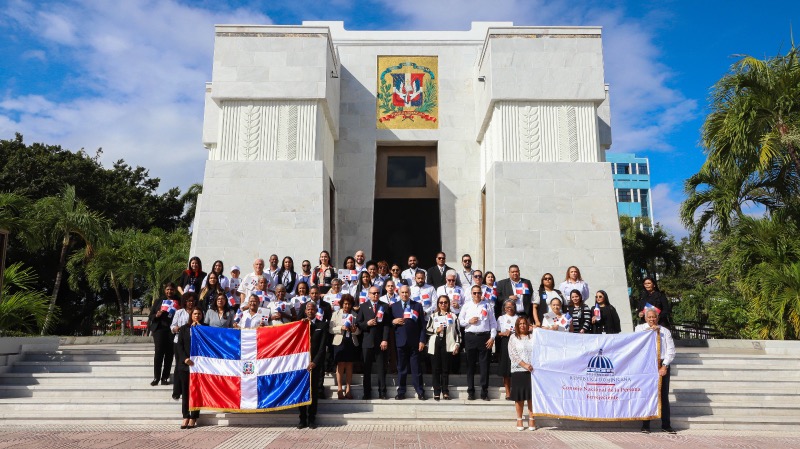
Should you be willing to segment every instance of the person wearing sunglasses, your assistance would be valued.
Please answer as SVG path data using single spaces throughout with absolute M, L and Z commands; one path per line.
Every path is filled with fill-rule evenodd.
M 469 288 L 473 285 L 479 284 L 482 278 L 477 278 L 474 276 L 475 272 L 472 268 L 472 257 L 468 254 L 464 254 L 462 257 L 462 263 L 463 269 L 459 271 L 458 276 L 458 284 L 463 288 Z
M 481 286 L 472 286 L 470 291 L 471 301 L 467 301 L 463 306 L 459 315 L 459 324 L 465 328 L 465 348 L 467 356 L 467 368 L 468 400 L 476 400 L 474 379 L 476 363 L 479 367 L 482 399 L 488 402 L 490 352 L 497 334 L 497 322 L 490 303 L 483 299 L 483 292 Z
M 301 264 L 301 273 L 298 274 L 296 279 L 297 283 L 304 282 L 309 286 L 311 281 L 312 276 L 311 269 L 311 264 L 309 260 L 303 260 Z
M 621 332 L 620 318 L 615 308 L 610 304 L 607 293 L 603 290 L 598 290 L 595 296 L 595 304 L 592 310 L 592 334 L 617 334 Z
M 446 400 L 450 400 L 449 389 L 449 374 L 453 356 L 456 356 L 459 352 L 461 341 L 460 327 L 455 314 L 450 311 L 451 298 L 446 295 L 439 295 L 437 299 L 437 310 L 429 316 L 426 328 L 428 336 L 428 352 L 431 358 L 433 382 L 434 400 L 439 401 L 441 396 Z
M 356 319 L 356 324 L 362 332 L 363 386 L 363 393 L 362 400 L 368 400 L 372 398 L 372 372 L 375 368 L 378 379 L 378 399 L 387 399 L 386 384 L 386 372 L 385 368 L 386 354 L 389 347 L 389 323 L 388 318 L 389 304 L 379 301 L 380 293 L 379 287 L 373 286 L 368 289 L 368 300 L 360 306 Z
M 538 291 L 538 296 L 532 303 L 532 308 L 536 312 L 532 314 L 533 321 L 531 322 L 537 327 L 541 327 L 545 313 L 548 313 L 548 305 L 552 299 L 556 298 L 560 299 L 562 305 L 565 301 L 562 291 L 555 289 L 554 276 L 550 273 L 545 273 L 541 279 Z

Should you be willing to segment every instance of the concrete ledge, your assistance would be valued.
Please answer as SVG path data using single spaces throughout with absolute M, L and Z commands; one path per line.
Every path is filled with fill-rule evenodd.
M 146 343 L 152 343 L 152 337 L 147 336 L 78 336 L 74 337 L 64 336 L 59 338 L 59 346 L 80 345 L 111 344 L 123 344 Z
M 0 373 L 7 372 L 14 363 L 22 358 L 25 352 L 32 351 L 54 351 L 58 349 L 59 341 L 58 337 L 46 336 L 48 337 L 6 337 L 0 338 Z
M 776 340 L 744 340 L 722 339 L 710 339 L 706 340 L 695 339 L 675 340 L 676 347 L 722 349 L 747 350 L 763 351 L 769 354 L 796 354 L 800 353 L 800 341 Z

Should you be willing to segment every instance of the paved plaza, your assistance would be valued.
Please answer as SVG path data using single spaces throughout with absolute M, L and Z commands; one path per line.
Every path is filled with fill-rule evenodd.
M 130 448 L 145 449 L 168 448 L 172 449 L 189 448 L 197 449 L 214 448 L 248 449 L 265 448 L 438 448 L 529 448 L 533 447 L 602 449 L 607 448 L 673 448 L 690 449 L 713 448 L 800 448 L 800 433 L 769 431 L 686 430 L 673 435 L 655 432 L 649 435 L 626 431 L 590 432 L 550 428 L 534 431 L 516 431 L 514 427 L 489 426 L 481 431 L 462 425 L 411 426 L 366 425 L 322 426 L 316 429 L 297 430 L 292 428 L 226 427 L 207 426 L 191 430 L 178 430 L 178 419 L 175 425 L 143 426 L 82 426 L 78 427 L 54 426 L 21 427 L 0 426 L 0 448 L 24 449 L 29 448 Z

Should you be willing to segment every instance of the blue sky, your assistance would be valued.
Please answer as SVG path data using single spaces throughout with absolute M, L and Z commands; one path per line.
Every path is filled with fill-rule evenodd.
M 103 148 L 103 162 L 108 166 L 118 158 L 149 168 L 152 174 L 161 178 L 163 187 L 201 182 L 206 153 L 201 144 L 204 82 L 211 80 L 214 23 L 298 24 L 305 20 L 342 20 L 347 29 L 404 30 L 467 30 L 471 21 L 512 21 L 517 25 L 603 25 L 606 80 L 611 84 L 613 151 L 631 152 L 651 158 L 655 218 L 678 236 L 686 235 L 677 217 L 684 180 L 698 170 L 704 159 L 698 133 L 706 111 L 708 90 L 742 53 L 766 58 L 790 47 L 791 26 L 800 23 L 800 1 L 554 1 L 524 0 L 374 1 L 332 0 L 326 1 L 199 1 L 149 0 L 39 1 L 7 0 L 0 3 L 0 138 L 8 139 L 20 131 L 28 142 L 56 143 L 73 150 Z

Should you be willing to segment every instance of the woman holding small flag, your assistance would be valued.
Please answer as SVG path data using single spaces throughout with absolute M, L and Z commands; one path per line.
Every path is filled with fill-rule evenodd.
M 196 422 L 199 416 L 199 411 L 189 411 L 189 394 L 190 368 L 195 363 L 190 359 L 191 347 L 191 327 L 202 325 L 203 319 L 203 311 L 199 308 L 193 308 L 191 311 L 191 317 L 189 322 L 181 326 L 178 332 L 176 350 L 177 360 L 176 375 L 180 385 L 182 398 L 182 410 L 183 422 L 180 429 L 192 429 L 196 427 Z
M 198 305 L 201 309 L 212 309 L 215 305 L 216 299 L 219 294 L 225 294 L 220 284 L 218 274 L 213 271 L 206 276 L 206 284 L 200 291 Z
M 336 270 L 330 263 L 330 255 L 327 250 L 323 250 L 319 256 L 319 265 L 313 269 L 311 280 L 311 285 L 315 285 L 318 286 L 323 294 L 327 293 L 330 288 L 332 280 L 336 278 Z
M 461 342 L 461 333 L 457 315 L 451 312 L 450 305 L 451 299 L 446 295 L 439 295 L 437 299 L 437 310 L 429 316 L 427 324 L 426 331 L 429 336 L 428 345 L 428 352 L 431 356 L 434 398 L 436 402 L 440 400 L 440 392 L 445 400 L 450 400 L 449 391 L 449 374 L 452 357 L 459 353 Z
M 567 307 L 567 313 L 571 315 L 572 319 L 572 332 L 577 333 L 589 333 L 591 329 L 591 320 L 592 314 L 585 302 L 581 291 L 574 289 L 570 292 L 570 302 Z
M 204 324 L 212 327 L 227 328 L 232 327 L 234 314 L 230 307 L 225 293 L 220 292 L 217 296 L 215 301 L 204 318 Z
M 592 334 L 617 334 L 621 332 L 621 328 L 619 316 L 615 308 L 609 302 L 607 293 L 603 290 L 598 290 L 595 296 L 595 304 L 592 310 Z
M 201 290 L 202 280 L 208 275 L 202 269 L 202 263 L 199 257 L 193 256 L 189 261 L 187 269 L 182 273 L 179 281 L 177 290 L 182 295 L 189 292 L 193 292 L 197 293 Z
M 344 294 L 341 299 L 341 309 L 333 313 L 329 325 L 329 331 L 333 336 L 333 352 L 336 369 L 337 391 L 338 399 L 353 399 L 351 388 L 353 369 L 353 362 L 358 356 L 356 349 L 359 344 L 357 336 L 362 332 L 355 324 L 355 316 L 353 312 L 354 297 L 348 294 Z
M 150 386 L 156 386 L 159 382 L 163 385 L 169 385 L 169 378 L 172 366 L 172 362 L 174 349 L 173 342 L 173 335 L 170 329 L 171 320 L 176 310 L 175 304 L 179 301 L 177 295 L 177 289 L 174 283 L 170 282 L 164 285 L 164 297 L 153 302 L 148 320 L 148 326 L 153 338 L 155 352 L 154 357 L 154 377 Z
M 171 322 L 171 329 L 174 336 L 175 353 L 176 361 L 174 376 L 175 381 L 173 385 L 173 391 L 172 398 L 175 400 L 179 400 L 181 393 L 181 386 L 178 377 L 178 355 L 177 350 L 178 338 L 178 334 L 180 327 L 190 322 L 190 313 L 195 308 L 197 300 L 197 294 L 193 292 L 186 292 L 181 297 L 181 308 L 175 312 Z
M 571 316 L 562 314 L 562 301 L 558 298 L 553 298 L 550 302 L 550 311 L 545 314 L 543 318 L 542 327 L 543 329 L 567 332 L 572 332 L 572 320 Z

